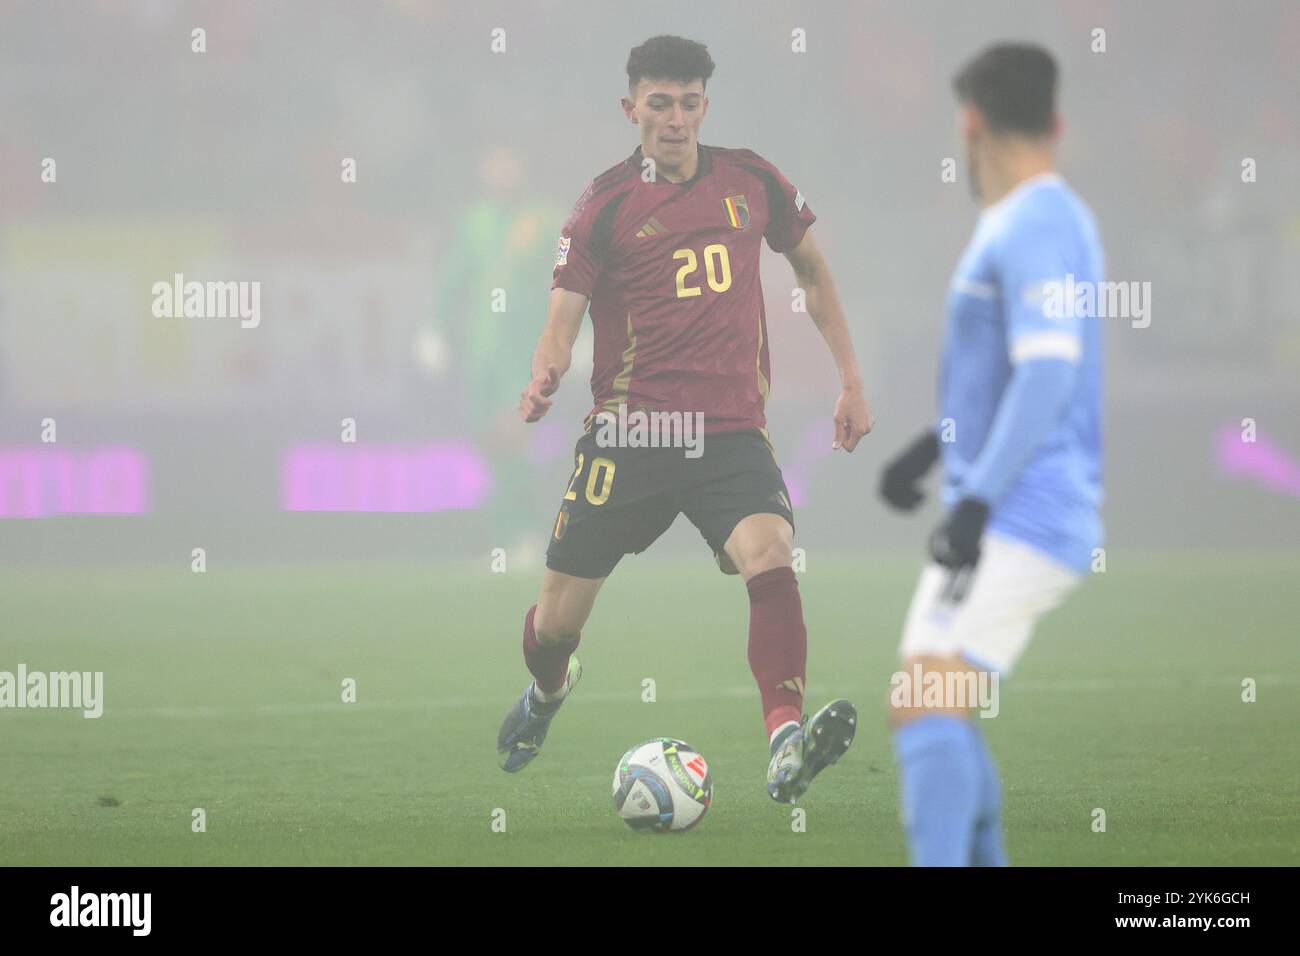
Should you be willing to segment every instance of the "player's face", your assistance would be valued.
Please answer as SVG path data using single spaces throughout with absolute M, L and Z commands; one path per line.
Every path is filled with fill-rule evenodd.
M 696 154 L 698 132 L 708 106 L 703 81 L 699 79 L 686 83 L 670 80 L 643 78 L 636 88 L 634 98 L 623 98 L 623 105 L 626 115 L 639 126 L 643 154 L 653 159 L 657 166 L 674 170 L 692 161 Z

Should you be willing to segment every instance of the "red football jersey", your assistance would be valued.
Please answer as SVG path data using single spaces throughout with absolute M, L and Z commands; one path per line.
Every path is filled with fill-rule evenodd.
M 702 413 L 706 432 L 763 427 L 770 372 L 764 304 L 759 273 L 761 239 L 780 254 L 795 247 L 816 218 L 799 192 L 776 168 L 751 151 L 700 145 L 697 174 L 688 182 L 644 181 L 640 147 L 626 160 L 597 177 L 579 199 L 562 232 L 552 286 L 588 295 L 594 329 L 593 412 L 619 408 Z

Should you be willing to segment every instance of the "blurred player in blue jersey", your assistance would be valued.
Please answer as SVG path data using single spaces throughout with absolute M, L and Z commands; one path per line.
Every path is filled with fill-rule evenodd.
M 902 675 L 928 683 L 942 676 L 945 688 L 995 687 L 1014 667 L 1038 621 L 1079 586 L 1101 542 L 1101 330 L 1090 300 L 1072 297 L 1103 282 L 1103 257 L 1093 216 L 1053 168 L 1060 125 L 1055 109 L 1056 64 L 1046 49 L 1006 43 L 987 49 L 954 78 L 972 190 L 982 210 L 970 241 L 956 268 L 949 290 L 937 421 L 887 467 L 880 490 L 891 506 L 910 511 L 924 498 L 917 484 L 941 457 L 947 515 L 928 541 L 932 561 L 922 572 L 906 620 L 901 648 Z M 903 820 L 914 865 L 1005 865 L 999 776 L 968 700 L 947 692 L 933 699 L 890 694 L 894 745 L 900 768 Z

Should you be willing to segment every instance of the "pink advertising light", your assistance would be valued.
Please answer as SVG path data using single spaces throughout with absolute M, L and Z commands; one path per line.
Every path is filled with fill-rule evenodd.
M 1300 464 L 1294 455 L 1262 435 L 1252 442 L 1244 441 L 1239 427 L 1235 424 L 1225 424 L 1217 435 L 1217 459 L 1220 470 L 1226 474 L 1248 479 L 1278 494 L 1300 498 Z
M 342 447 L 318 444 L 294 446 L 285 453 L 281 467 L 281 509 L 288 511 L 379 512 L 429 512 L 477 508 L 485 502 L 491 487 L 490 471 L 480 454 L 468 445 L 457 443 L 436 443 L 416 446 L 398 445 Z
M 137 449 L 123 446 L 69 449 L 49 445 L 40 447 L 20 446 L 0 446 L 0 518 L 33 518 L 78 514 L 141 514 L 151 511 L 149 462 Z

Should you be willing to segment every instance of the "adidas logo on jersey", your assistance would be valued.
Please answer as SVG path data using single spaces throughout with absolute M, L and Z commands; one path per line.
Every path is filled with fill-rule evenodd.
M 641 228 L 636 234 L 636 238 L 645 238 L 669 231 L 656 218 L 652 217 Z

